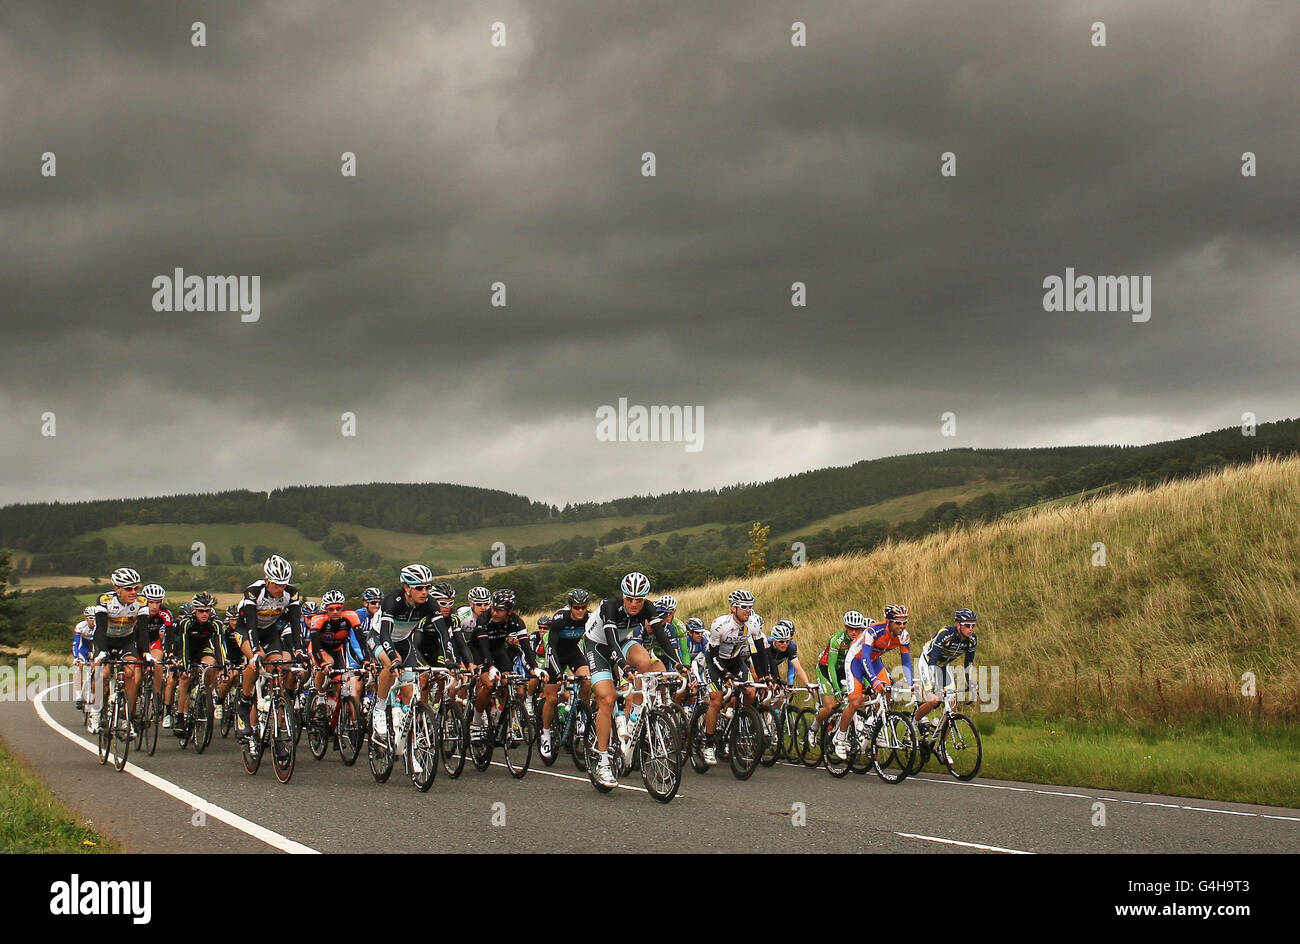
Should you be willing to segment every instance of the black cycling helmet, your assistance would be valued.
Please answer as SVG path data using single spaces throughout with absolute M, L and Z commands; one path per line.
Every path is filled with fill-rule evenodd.
M 585 605 L 589 603 L 590 599 L 590 594 L 586 589 L 578 588 L 574 588 L 569 591 L 566 598 L 569 605 Z
M 201 591 L 194 594 L 192 601 L 192 607 L 199 608 L 214 609 L 216 606 L 216 601 L 212 594 L 206 591 Z
M 239 613 L 239 608 L 238 604 L 230 604 L 225 611 L 226 619 L 238 617 Z
M 513 611 L 517 603 L 516 596 L 513 590 L 507 589 L 499 589 L 493 593 L 491 600 L 492 607 L 498 607 Z

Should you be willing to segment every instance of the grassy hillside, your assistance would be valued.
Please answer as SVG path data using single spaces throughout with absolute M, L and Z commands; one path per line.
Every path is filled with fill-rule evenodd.
M 1300 460 L 1270 460 L 1150 490 L 1129 491 L 1070 506 L 1037 510 L 1015 519 L 882 547 L 869 554 L 833 558 L 747 581 L 767 622 L 786 616 L 795 619 L 806 666 L 811 665 L 845 609 L 856 608 L 878 618 L 884 603 L 898 601 L 910 605 L 915 652 L 963 604 L 980 613 L 978 664 L 998 668 L 998 711 L 977 713 L 979 725 L 989 734 L 987 775 L 1069 782 L 1300 805 L 1300 740 L 1289 723 L 1300 717 L 1300 663 L 1294 646 L 1300 624 L 1300 560 L 1293 539 L 1300 530 Z M 724 611 L 731 582 L 677 592 L 682 616 L 714 617 Z M 1092 566 L 1096 542 L 1105 543 L 1106 565 Z M 1255 697 L 1243 694 L 1245 672 L 1254 674 Z M 1095 754 L 1079 747 L 1096 741 Z
M 891 524 L 918 518 L 926 511 L 945 502 L 964 503 L 988 492 L 999 493 L 1012 491 L 1021 481 L 1005 481 L 983 482 L 931 489 L 868 505 L 862 506 L 816 520 L 796 529 L 774 537 L 773 541 L 796 540 L 801 536 L 811 535 L 823 529 L 835 529 L 881 519 Z

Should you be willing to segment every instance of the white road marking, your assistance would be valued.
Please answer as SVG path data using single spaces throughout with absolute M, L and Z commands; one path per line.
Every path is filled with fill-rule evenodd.
M 128 761 L 122 771 L 188 805 L 192 810 L 214 818 L 246 834 L 286 853 L 305 854 L 320 854 L 317 850 L 292 840 L 280 834 L 216 805 L 205 799 Z M 53 719 L 43 703 L 48 694 L 57 689 L 75 683 L 67 682 L 41 690 L 32 701 L 39 717 L 56 732 L 98 757 L 97 746 L 87 741 Z
M 1294 817 L 1252 812 L 1200 807 L 1151 801 L 1140 801 L 1104 796 L 1097 797 L 1085 795 L 1007 786 L 1003 785 L 962 782 L 954 780 L 913 776 L 907 779 L 919 782 L 1017 792 L 1027 792 L 1051 796 L 1060 796 L 1100 800 L 1106 802 L 1117 802 L 1154 807 L 1264 818 L 1300 822 L 1300 817 Z
M 897 832 L 894 834 L 901 837 L 934 842 L 978 849 L 987 851 L 1010 854 L 1036 854 L 1031 852 L 1001 847 L 921 835 Z
M 564 774 L 530 766 L 526 775 L 538 774 L 576 781 L 590 784 L 590 778 Z M 637 791 L 648 794 L 649 792 L 646 788 L 627 785 L 619 783 L 618 789 Z M 509 769 L 505 763 L 493 761 L 491 765 Z M 680 799 L 683 795 L 679 792 L 675 797 Z

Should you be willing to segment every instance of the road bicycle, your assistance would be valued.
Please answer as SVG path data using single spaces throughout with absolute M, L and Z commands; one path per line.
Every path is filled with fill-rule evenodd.
M 937 758 L 953 777 L 961 781 L 971 781 L 978 773 L 982 763 L 982 746 L 979 733 L 972 720 L 965 715 L 954 710 L 957 699 L 956 693 L 944 692 L 941 719 L 936 723 L 922 720 L 919 725 L 919 747 L 908 770 L 909 775 L 918 773 L 932 757 Z
M 835 748 L 834 742 L 842 712 L 834 713 L 822 733 L 823 760 L 832 776 L 841 777 L 851 770 L 861 773 L 873 768 L 881 781 L 890 784 L 901 783 L 908 775 L 917 752 L 919 741 L 916 725 L 907 713 L 889 710 L 889 696 L 893 688 L 875 693 L 856 714 L 845 732 L 849 747 L 843 754 Z
M 627 732 L 619 732 L 617 724 L 611 724 L 610 743 L 607 751 L 616 779 L 631 769 L 635 754 L 639 762 L 643 781 L 648 792 L 657 802 L 668 803 L 675 797 L 680 786 L 681 768 L 680 734 L 671 713 L 660 700 L 668 693 L 661 685 L 673 682 L 681 677 L 677 672 L 645 672 L 637 674 L 630 691 L 641 693 L 642 701 L 627 714 Z M 601 783 L 597 776 L 600 752 L 595 747 L 594 725 L 588 728 L 587 769 L 592 785 L 601 793 L 609 793 L 615 786 Z
M 520 779 L 526 775 L 530 764 L 533 744 L 537 740 L 536 729 L 517 687 L 527 682 L 532 676 L 525 674 L 508 673 L 499 675 L 490 693 L 488 726 L 476 727 L 472 725 L 475 703 L 472 697 L 468 699 L 462 717 L 469 732 L 469 754 L 477 770 L 484 771 L 490 765 L 493 749 L 501 745 L 508 770 L 514 778 Z
M 187 709 L 183 717 L 184 729 L 180 736 L 180 746 L 182 750 L 192 741 L 195 746 L 195 752 L 201 754 L 211 742 L 213 723 L 213 710 L 214 706 L 212 689 L 207 683 L 207 670 L 215 667 L 197 661 L 188 668 L 188 681 L 183 672 L 179 684 L 190 684 Z
M 762 722 L 756 707 L 744 703 L 743 695 L 747 689 L 759 694 L 771 687 L 764 683 L 741 681 L 729 677 L 723 690 L 722 707 L 718 715 L 715 741 L 718 761 L 727 760 L 736 779 L 748 780 L 760 763 L 763 750 L 763 735 Z M 703 751 L 709 741 L 706 731 L 707 699 L 701 699 L 691 720 L 689 753 L 692 766 L 698 773 L 706 773 L 710 768 L 704 757 Z
M 361 718 L 361 705 L 353 695 L 335 693 L 347 687 L 350 680 L 358 674 L 356 670 L 329 669 L 327 673 L 326 694 L 313 692 L 306 717 L 308 746 L 315 760 L 322 760 L 331 747 L 337 748 L 344 766 L 352 766 L 356 762 L 362 744 L 364 727 Z
M 587 768 L 586 759 L 587 755 L 586 736 L 590 721 L 589 707 L 581 700 L 582 677 L 566 675 L 559 689 L 559 699 L 556 705 L 551 726 L 550 750 L 545 750 L 539 742 L 539 755 L 546 766 L 552 766 L 563 748 L 571 752 L 575 765 L 579 771 L 586 772 Z
M 265 747 L 270 743 L 275 777 L 281 783 L 287 783 L 292 776 L 295 764 L 297 742 L 294 731 L 294 712 L 282 679 L 285 673 L 305 674 L 307 670 L 300 665 L 306 659 L 297 659 L 286 662 L 267 663 L 260 653 L 253 657 L 258 673 L 255 688 L 255 725 L 243 734 L 243 764 L 248 775 L 255 775 L 259 768 Z
M 153 756 L 156 750 L 158 734 L 164 709 L 161 696 L 154 690 L 154 673 L 161 670 L 165 672 L 165 667 L 152 663 L 146 658 L 142 662 L 141 683 L 132 714 L 132 719 L 137 749 L 147 749 L 148 756 Z
M 404 668 L 390 690 L 383 709 L 387 714 L 389 735 L 380 737 L 372 729 L 368 751 L 368 759 L 371 771 L 376 781 L 382 783 L 388 780 L 398 754 L 402 756 L 404 765 L 413 784 L 419 792 L 427 792 L 431 787 L 441 763 L 441 727 L 424 694 L 424 677 L 431 675 L 445 680 L 451 673 L 446 668 L 420 666 Z M 400 692 L 413 685 L 417 686 L 404 704 L 401 700 Z
M 133 737 L 130 724 L 125 685 L 125 666 L 139 664 L 133 661 L 104 659 L 98 664 L 110 666 L 112 678 L 108 696 L 102 708 L 98 736 L 98 755 L 101 766 L 106 764 L 111 754 L 115 769 L 120 772 L 125 766 Z M 114 752 L 114 743 L 118 748 Z

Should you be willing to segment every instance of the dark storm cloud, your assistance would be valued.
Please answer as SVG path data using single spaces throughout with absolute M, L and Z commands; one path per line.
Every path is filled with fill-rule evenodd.
M 4 323 L 14 358 L 0 387 L 0 425 L 12 459 L 1 501 L 315 482 L 434 478 L 494 486 L 559 501 L 753 480 L 866 456 L 967 445 L 1140 441 L 1295 413 L 1297 98 L 1300 8 L 1288 2 L 1172 3 L 962 4 L 547 2 L 483 11 L 473 4 L 26 4 L 0 11 L 0 218 Z M 705 406 L 705 449 L 595 442 L 594 409 L 619 400 Z M 1070 266 L 1085 274 L 1151 274 L 1154 316 L 1043 312 L 1041 280 Z M 263 317 L 152 311 L 150 280 L 179 266 L 188 273 L 261 275 Z M 200 435 L 220 456 L 202 472 L 114 461 L 111 471 L 76 462 L 116 423 L 174 443 Z M 472 462 L 476 443 L 505 438 L 516 451 L 512 462 Z M 942 411 L 958 412 L 958 438 L 938 437 Z M 508 283 L 509 308 L 488 307 L 490 284 Z M 790 284 L 808 283 L 809 308 L 790 309 Z M 342 411 L 358 413 L 358 438 L 338 436 Z M 43 151 L 58 153 L 58 178 L 37 175 Z M 790 23 L 807 23 L 809 48 L 790 47 Z M 60 416 L 55 440 L 38 435 L 44 410 Z M 339 175 L 341 152 L 357 152 L 358 178 Z M 1239 175 L 1244 150 L 1259 154 L 1259 177 Z M 193 20 L 207 23 L 208 48 L 189 45 Z M 942 152 L 957 153 L 958 177 L 939 177 Z M 1092 21 L 1107 22 L 1107 48 L 1090 46 Z M 656 152 L 658 177 L 639 176 L 642 152 Z M 492 49 L 488 30 L 502 19 L 509 45 Z M 259 443 L 257 465 L 230 452 L 248 441 Z M 455 442 L 454 459 L 411 443 Z M 572 461 L 542 463 L 560 447 Z

